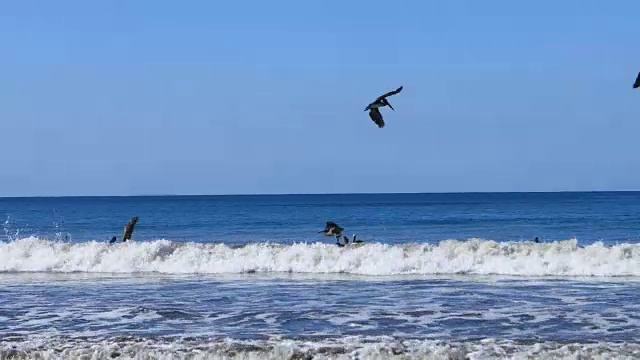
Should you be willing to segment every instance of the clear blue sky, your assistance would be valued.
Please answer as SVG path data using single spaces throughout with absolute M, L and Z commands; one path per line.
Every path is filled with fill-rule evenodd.
M 493 1 L 222 1 L 24 1 L 0 4 L 0 128 L 3 159 L 0 174 L 0 196 L 69 195 L 497 191 L 616 190 L 640 189 L 640 90 L 630 88 L 640 67 L 640 0 Z M 390 99 L 397 111 L 383 110 L 388 127 L 379 130 L 363 110 L 376 96 L 403 84 L 404 92 Z

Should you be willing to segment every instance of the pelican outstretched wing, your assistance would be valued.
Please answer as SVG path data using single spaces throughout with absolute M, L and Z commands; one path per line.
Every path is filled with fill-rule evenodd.
M 122 241 L 130 240 L 136 224 L 139 219 L 139 216 L 135 216 L 125 225 L 122 238 Z
M 633 88 L 637 88 L 640 87 L 640 73 L 638 73 L 638 74 L 635 81 L 633 85 Z
M 402 91 L 403 87 L 404 86 L 401 86 L 395 90 L 385 93 L 385 94 L 378 97 L 377 100 L 380 100 L 385 98 L 396 94 Z

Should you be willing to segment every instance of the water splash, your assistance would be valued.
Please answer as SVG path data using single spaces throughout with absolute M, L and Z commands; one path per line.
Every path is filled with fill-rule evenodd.
M 10 242 L 18 239 L 20 234 L 20 228 L 15 221 L 11 219 L 11 218 L 8 214 L 3 225 L 5 237 L 5 239 L 2 239 Z
M 10 242 L 31 237 L 34 237 L 42 239 L 48 239 L 59 242 L 71 242 L 71 234 L 65 230 L 64 217 L 55 215 L 55 208 L 54 210 L 54 215 L 57 219 L 54 219 L 52 228 L 47 227 L 41 231 L 36 231 L 29 226 L 29 224 L 22 224 L 9 216 L 8 214 L 3 224 L 4 236 L 1 241 Z
M 57 214 L 57 210 L 55 208 L 53 209 L 54 215 L 54 219 L 53 223 L 54 227 L 54 234 L 53 238 L 55 241 L 70 242 L 71 240 L 71 234 L 65 230 L 65 223 L 64 216 L 60 214 Z

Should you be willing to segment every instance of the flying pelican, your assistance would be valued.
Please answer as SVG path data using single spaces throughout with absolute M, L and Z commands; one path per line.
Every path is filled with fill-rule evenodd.
M 370 118 L 374 121 L 379 128 L 383 128 L 385 125 L 383 118 L 379 110 L 380 107 L 389 106 L 394 112 L 395 110 L 386 98 L 390 96 L 394 95 L 400 92 L 403 88 L 403 85 L 395 90 L 389 92 L 383 95 L 378 97 L 375 101 L 371 103 L 366 107 L 364 111 L 369 110 L 369 114 Z
M 640 74 L 639 72 L 633 85 L 633 87 L 634 89 L 640 87 Z
M 326 224 L 325 228 L 318 233 L 322 233 L 326 236 L 335 236 L 338 240 L 341 234 L 344 229 L 332 221 L 327 221 Z

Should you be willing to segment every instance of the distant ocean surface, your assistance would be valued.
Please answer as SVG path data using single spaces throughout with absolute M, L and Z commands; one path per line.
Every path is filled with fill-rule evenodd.
M 0 358 L 189 359 L 414 359 L 593 358 L 640 359 L 640 192 L 596 192 L 588 193 L 496 193 L 208 196 L 0 198 L 0 216 L 4 217 L 4 232 L 0 248 Z M 357 234 L 365 245 L 337 247 L 334 239 L 318 233 L 329 219 L 345 228 L 345 235 Z M 132 216 L 140 216 L 131 242 L 120 243 L 123 228 Z M 118 236 L 118 243 L 108 244 L 110 237 Z

